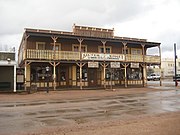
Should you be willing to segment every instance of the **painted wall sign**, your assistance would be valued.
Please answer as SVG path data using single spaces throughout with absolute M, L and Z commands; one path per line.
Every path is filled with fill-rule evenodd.
M 124 61 L 125 59 L 125 58 L 124 54 L 107 54 L 93 53 L 82 53 L 82 59 L 85 60 L 98 60 L 102 61 L 100 60 L 113 61 Z

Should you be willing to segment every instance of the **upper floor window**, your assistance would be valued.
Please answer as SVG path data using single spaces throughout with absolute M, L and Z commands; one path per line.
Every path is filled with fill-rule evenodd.
M 80 51 L 79 46 L 80 45 L 73 45 L 72 50 L 75 52 L 79 52 Z M 87 46 L 86 45 L 82 45 L 81 48 L 82 53 L 83 52 L 87 52 Z
M 53 42 L 52 44 L 51 42 L 52 47 L 53 45 L 53 50 L 58 51 L 62 50 L 61 49 L 61 44 L 59 43 L 55 43 L 55 47 Z
M 105 51 L 106 49 L 105 53 L 111 53 L 111 47 L 107 46 L 105 47 Z M 104 53 L 104 47 L 103 46 L 99 46 L 99 53 Z
M 36 49 L 39 50 L 45 50 L 45 42 L 36 42 Z
M 141 55 L 142 53 L 142 49 L 138 49 L 132 48 L 131 50 L 131 54 L 136 55 Z
M 130 54 L 130 48 L 126 48 L 126 54 Z M 122 54 L 124 54 L 124 48 L 122 48 Z

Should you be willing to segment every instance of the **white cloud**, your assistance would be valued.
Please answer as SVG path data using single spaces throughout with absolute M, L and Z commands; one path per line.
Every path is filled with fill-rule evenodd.
M 180 37 L 179 39 L 180 31 L 180 16 L 177 14 L 180 13 L 180 0 L 113 0 L 93 0 L 89 1 L 75 0 L 65 0 L 67 1 L 59 0 L 32 0 L 28 1 L 22 0 L 0 0 L 0 23 L 1 21 L 0 30 L 0 45 L 6 45 L 4 44 L 14 45 L 18 47 L 21 40 L 21 36 L 25 27 L 40 28 L 47 29 L 64 30 L 71 31 L 73 23 L 80 25 L 93 26 L 111 28 L 115 27 L 115 35 L 120 36 L 128 37 L 143 38 L 148 39 L 148 41 L 156 41 L 161 42 L 162 50 L 162 57 L 173 56 L 173 44 L 177 42 L 178 54 L 180 49 Z

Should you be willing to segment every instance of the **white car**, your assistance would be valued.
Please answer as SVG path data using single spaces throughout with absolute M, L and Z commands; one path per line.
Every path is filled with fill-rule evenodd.
M 160 78 L 160 75 L 154 73 L 150 74 L 148 77 L 147 75 L 147 79 L 148 81 L 152 80 L 156 81 L 154 80 L 160 80 L 161 76 Z

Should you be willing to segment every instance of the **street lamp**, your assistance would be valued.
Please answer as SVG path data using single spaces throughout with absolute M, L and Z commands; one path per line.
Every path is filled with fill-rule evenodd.
M 49 93 L 49 70 L 50 70 L 49 66 L 46 67 L 46 71 L 47 83 L 47 93 Z

